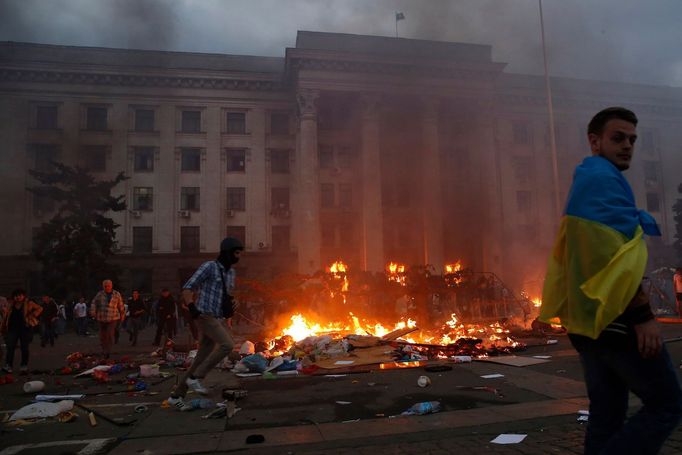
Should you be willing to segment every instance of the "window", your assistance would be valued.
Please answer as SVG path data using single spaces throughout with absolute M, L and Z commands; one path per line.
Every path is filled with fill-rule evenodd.
M 180 208 L 181 210 L 198 211 L 200 210 L 200 187 L 181 187 L 181 195 Z
M 352 154 L 351 147 L 343 146 L 337 149 L 337 161 L 339 168 L 344 169 L 350 169 L 352 166 Z
M 237 211 L 246 211 L 245 202 L 245 187 L 227 187 L 227 209 Z
M 334 161 L 333 150 L 332 146 L 326 145 L 320 145 L 318 150 L 319 158 L 319 165 L 320 169 L 332 169 L 334 166 Z
M 352 185 L 347 183 L 340 183 L 339 186 L 339 206 L 343 208 L 352 208 Z
M 83 146 L 83 159 L 86 169 L 92 172 L 102 172 L 106 171 L 106 162 L 108 147 L 99 145 Z
M 246 243 L 246 226 L 227 226 L 226 233 L 226 237 L 232 237 L 238 239 L 244 246 Z
M 152 172 L 154 169 L 154 157 L 155 151 L 153 147 L 134 147 L 134 172 Z
M 227 172 L 245 172 L 245 157 L 246 153 L 244 149 L 226 149 L 227 161 Z
M 135 109 L 135 123 L 134 127 L 135 131 L 140 132 L 149 132 L 154 131 L 154 126 L 155 114 L 154 110 L 150 109 Z
M 282 252 L 290 250 L 290 226 L 272 226 L 272 250 Z
M 647 206 L 647 210 L 651 212 L 659 212 L 660 210 L 660 204 L 659 195 L 656 193 L 648 193 L 646 194 Z
M 36 216 L 42 216 L 47 213 L 53 211 L 55 206 L 55 200 L 42 193 L 33 193 L 33 214 Z M 45 187 L 44 190 L 48 190 Z
M 152 293 L 153 289 L 153 269 L 145 268 L 140 268 L 136 269 L 130 269 L 131 282 L 132 289 L 137 289 L 143 294 L 148 294 Z
M 531 209 L 531 191 L 517 191 L 516 194 L 517 204 L 517 208 L 519 212 L 526 214 L 530 213 Z
M 323 223 L 321 226 L 321 243 L 323 247 L 335 247 L 335 224 Z
M 290 197 L 289 188 L 284 187 L 284 188 L 271 188 L 272 212 L 277 213 L 283 211 L 288 211 L 290 207 Z
M 36 144 L 31 146 L 32 149 L 35 155 L 35 170 L 42 172 L 51 172 L 54 168 L 52 162 L 57 160 L 57 146 L 44 144 Z
M 58 110 L 57 106 L 36 106 L 36 129 L 57 129 L 57 118 Z
M 290 169 L 289 164 L 289 150 L 271 150 L 271 173 L 283 173 L 288 174 Z
M 289 115 L 285 113 L 272 113 L 270 117 L 271 124 L 270 125 L 270 133 L 274 135 L 289 135 Z
M 227 112 L 227 134 L 246 134 L 246 114 L 243 112 Z
M 133 227 L 133 253 L 152 253 L 152 241 L 153 227 L 137 227 Z
M 339 226 L 340 241 L 342 246 L 351 246 L 354 242 L 354 234 L 353 225 L 350 223 L 344 223 Z M 408 242 L 403 245 L 408 245 Z
M 153 211 L 153 187 L 135 187 L 133 190 L 133 210 L 148 211 Z
M 200 171 L 201 155 L 201 149 L 197 148 L 182 148 L 181 151 L 181 172 L 196 172 Z
M 513 134 L 513 140 L 515 144 L 527 144 L 530 142 L 529 137 L 528 124 L 521 122 L 513 122 L 512 126 Z
M 643 161 L 644 172 L 645 184 L 648 186 L 653 186 L 657 184 L 659 179 L 659 175 L 657 162 L 653 161 Z
M 515 178 L 518 184 L 525 184 L 529 183 L 531 179 L 532 169 L 532 161 L 531 157 L 527 156 L 512 156 L 511 159 Z
M 181 133 L 201 133 L 201 111 L 195 110 L 183 110 L 181 114 Z
M 327 183 L 322 183 L 320 189 L 320 202 L 322 208 L 329 208 L 334 207 L 335 203 L 335 196 L 334 185 Z
M 90 130 L 101 131 L 107 129 L 107 108 L 103 107 L 87 107 L 86 114 L 86 129 Z
M 199 252 L 200 248 L 200 228 L 197 226 L 181 226 L 181 245 L 180 250 L 184 253 L 192 253 Z

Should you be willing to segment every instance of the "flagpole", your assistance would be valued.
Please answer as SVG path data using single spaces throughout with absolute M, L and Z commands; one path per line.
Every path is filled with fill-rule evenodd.
M 544 69 L 545 88 L 546 92 L 549 121 L 550 142 L 552 163 L 555 210 L 555 219 L 559 220 L 561 213 L 559 189 L 558 164 L 557 156 L 553 106 L 550 81 L 548 71 L 548 67 L 545 40 L 544 23 L 542 5 L 542 0 L 538 0 L 539 8 L 543 57 Z
M 398 13 L 396 10 L 395 15 L 395 37 L 398 38 Z

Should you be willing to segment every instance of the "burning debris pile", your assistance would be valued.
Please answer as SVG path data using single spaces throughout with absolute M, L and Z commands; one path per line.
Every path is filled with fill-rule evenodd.
M 293 290 L 277 289 L 280 307 L 293 309 L 272 316 L 264 315 L 266 348 L 259 354 L 266 362 L 259 361 L 257 367 L 237 363 L 237 372 L 292 369 L 295 361 L 297 370 L 310 373 L 318 369 L 351 369 L 363 365 L 378 364 L 382 367 L 397 363 L 422 362 L 435 360 L 456 362 L 473 358 L 510 354 L 525 349 L 525 345 L 511 338 L 509 317 L 499 317 L 499 311 L 507 311 L 509 315 L 524 309 L 511 299 L 505 300 L 503 287 L 489 276 L 477 275 L 463 268 L 460 262 L 446 266 L 444 275 L 434 275 L 427 267 L 408 269 L 402 264 L 388 263 L 384 276 L 352 275 L 344 263 L 337 261 L 328 268 L 328 273 L 309 278 L 301 278 Z M 457 317 L 458 311 L 467 314 L 467 323 Z M 279 365 L 272 365 L 274 358 Z

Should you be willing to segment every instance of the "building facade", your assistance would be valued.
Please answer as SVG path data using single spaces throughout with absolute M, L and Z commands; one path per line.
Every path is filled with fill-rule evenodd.
M 27 170 L 49 168 L 50 159 L 86 167 L 96 176 L 111 179 L 122 170 L 129 178 L 114 190 L 125 194 L 129 210 L 111 215 L 118 224 L 116 261 L 125 271 L 122 288 L 138 287 L 154 293 L 163 285 L 176 289 L 201 261 L 214 258 L 224 235 L 239 237 L 246 246 L 241 276 L 270 276 L 282 272 L 315 273 L 339 258 L 357 270 L 383 271 L 388 261 L 433 265 L 437 271 L 457 260 L 476 270 L 494 272 L 518 289 L 538 289 L 558 221 L 543 78 L 504 73 L 505 63 L 493 62 L 491 46 L 299 31 L 296 46 L 278 58 L 0 43 L 0 118 L 3 234 L 0 244 L 0 294 L 15 286 L 39 287 L 39 267 L 30 257 L 33 231 L 54 214 L 54 207 L 25 189 L 35 185 Z M 628 173 L 640 205 L 650 210 L 662 225 L 665 237 L 653 246 L 656 261 L 667 263 L 666 248 L 674 239 L 672 209 L 680 182 L 682 132 L 676 126 L 682 118 L 682 89 L 552 78 L 557 143 L 560 199 L 564 200 L 574 166 L 588 153 L 585 126 L 595 111 L 613 104 L 632 108 L 641 119 L 639 144 L 632 170 Z

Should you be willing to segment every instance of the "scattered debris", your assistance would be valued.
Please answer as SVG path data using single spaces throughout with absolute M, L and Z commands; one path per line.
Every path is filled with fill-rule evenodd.
M 54 417 L 63 412 L 70 411 L 74 405 L 74 400 L 63 400 L 56 403 L 44 402 L 39 402 L 30 404 L 19 409 L 8 420 L 13 421 L 21 419 L 30 419 L 39 418 Z
M 431 385 L 431 381 L 429 377 L 427 376 L 420 376 L 417 381 L 418 386 L 424 388 L 430 385 Z
M 428 401 L 424 402 L 417 403 L 413 405 L 400 415 L 422 415 L 439 412 L 441 409 L 441 403 L 438 401 Z
M 522 442 L 526 438 L 527 434 L 501 434 L 489 442 L 496 444 L 516 444 Z
M 488 379 L 503 378 L 504 376 L 503 374 L 495 373 L 494 374 L 482 375 L 481 378 Z
M 42 391 L 45 387 L 45 383 L 42 381 L 27 381 L 29 382 L 24 383 L 23 388 L 24 393 L 34 393 Z

